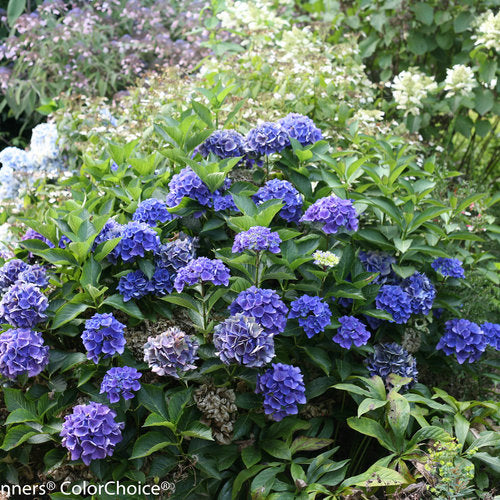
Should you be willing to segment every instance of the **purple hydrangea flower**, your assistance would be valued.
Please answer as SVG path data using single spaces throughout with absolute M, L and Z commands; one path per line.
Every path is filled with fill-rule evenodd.
M 45 312 L 48 306 L 48 300 L 36 285 L 29 283 L 20 283 L 18 282 L 8 289 L 0 301 L 0 317 L 2 317 L 10 324 L 16 327 L 26 328 L 30 328 L 48 318 Z
M 477 361 L 486 349 L 489 340 L 479 325 L 465 319 L 453 319 L 445 322 L 445 332 L 436 346 L 436 350 L 443 350 L 447 356 L 455 354 L 459 364 L 463 364 L 467 359 L 469 363 Z
M 279 152 L 290 145 L 290 141 L 287 133 L 279 123 L 269 122 L 264 122 L 248 132 L 245 140 L 247 149 L 259 155 L 268 155 Z
M 49 361 L 49 347 L 45 345 L 41 333 L 26 328 L 10 329 L 0 335 L 0 373 L 13 381 L 19 375 L 27 373 L 29 377 L 35 376 L 42 372 Z
M 332 314 L 327 304 L 320 297 L 315 296 L 304 295 L 290 303 L 291 308 L 289 316 L 291 318 L 298 318 L 299 325 L 303 328 L 308 338 L 310 338 L 319 333 L 324 331 L 326 327 L 330 324 Z
M 303 200 L 297 189 L 289 182 L 285 180 L 273 179 L 266 182 L 266 184 L 259 189 L 253 197 L 254 202 L 259 205 L 269 200 L 281 200 L 284 205 L 279 212 L 279 216 L 288 222 L 297 222 L 300 218 L 302 211 Z
M 149 281 L 145 274 L 141 270 L 137 270 L 120 277 L 117 289 L 122 296 L 124 302 L 134 299 L 138 300 L 147 295 L 151 290 L 151 286 Z
M 145 223 L 151 226 L 155 226 L 159 223 L 164 223 L 173 219 L 172 215 L 168 212 L 166 203 L 155 198 L 151 198 L 142 201 L 138 206 L 132 217 L 134 221 Z
M 46 269 L 39 265 L 33 265 L 28 268 L 20 273 L 17 278 L 17 282 L 24 283 L 31 283 L 37 286 L 41 289 L 43 289 L 47 287 L 49 283 L 47 276 Z
M 329 234 L 336 234 L 341 228 L 350 231 L 356 231 L 358 228 L 358 220 L 356 211 L 353 205 L 353 200 L 345 200 L 333 195 L 319 199 L 314 204 L 309 207 L 299 221 L 314 222 L 324 224 L 321 228 L 324 233 Z
M 166 198 L 166 203 L 168 207 L 175 207 L 181 202 L 184 197 L 187 197 L 197 201 L 200 205 L 207 206 L 212 206 L 212 194 L 206 185 L 194 171 L 190 167 L 186 167 L 172 177 L 169 183 L 169 193 Z
M 199 343 L 195 337 L 187 335 L 183 331 L 176 327 L 172 327 L 155 337 L 149 337 L 147 342 L 144 346 L 144 361 L 147 362 L 152 371 L 162 376 L 169 375 L 175 378 L 179 378 L 179 374 L 191 370 L 196 369 L 194 362 L 198 359 L 197 352 L 199 347 Z
M 337 319 L 341 324 L 336 335 L 331 339 L 345 349 L 350 349 L 353 344 L 357 347 L 367 344 L 368 340 L 371 335 L 362 322 L 353 316 L 343 316 Z
M 116 354 L 122 354 L 126 343 L 124 332 L 125 326 L 114 318 L 113 314 L 109 313 L 101 314 L 97 313 L 85 322 L 85 329 L 82 334 L 82 342 L 87 351 L 87 358 L 98 364 L 100 354 L 105 358 L 111 357 Z
M 269 228 L 261 226 L 254 226 L 247 231 L 239 232 L 235 237 L 232 249 L 232 253 L 242 253 L 247 250 L 252 250 L 257 252 L 267 250 L 275 254 L 280 252 L 281 239 L 278 233 L 272 232 Z
M 121 233 L 121 239 L 113 250 L 108 256 L 115 262 L 118 256 L 125 262 L 134 260 L 138 257 L 144 257 L 147 252 L 156 252 L 161 244 L 158 236 L 154 229 L 144 223 L 133 221 L 123 226 Z
M 378 344 L 374 346 L 374 353 L 364 361 L 371 376 L 379 375 L 387 384 L 386 380 L 389 374 L 393 373 L 402 377 L 411 377 L 413 380 L 408 384 L 402 387 L 403 391 L 409 390 L 418 380 L 418 372 L 415 358 L 406 351 L 403 347 L 396 343 L 388 343 L 384 344 Z
M 150 286 L 151 292 L 156 296 L 164 296 L 171 293 L 173 290 L 173 278 L 168 269 L 160 267 L 155 269 L 155 271 L 150 281 Z
M 174 283 L 174 287 L 180 294 L 185 286 L 192 286 L 200 282 L 209 281 L 216 285 L 221 285 L 228 286 L 230 275 L 229 269 L 218 259 L 209 259 L 205 257 L 200 257 L 191 261 L 184 267 L 179 269 Z
M 323 138 L 321 130 L 314 125 L 314 121 L 307 117 L 298 113 L 290 113 L 285 117 L 277 121 L 291 138 L 295 139 L 304 146 L 313 144 Z
M 363 265 L 364 269 L 368 272 L 374 273 L 378 271 L 379 275 L 371 282 L 378 284 L 395 284 L 397 280 L 397 277 L 392 268 L 392 264 L 396 264 L 396 258 L 388 253 L 380 251 L 359 251 L 359 259 Z
M 124 423 L 118 423 L 115 421 L 116 413 L 104 404 L 92 402 L 86 405 L 78 405 L 73 408 L 73 412 L 65 417 L 61 433 L 62 441 L 62 445 L 68 449 L 71 453 L 71 460 L 76 460 L 81 459 L 88 466 L 92 460 L 100 459 L 113 455 L 115 445 L 119 443 L 122 439 L 121 431 L 124 427 Z
M 486 322 L 481 325 L 481 328 L 485 335 L 487 339 L 488 344 L 496 350 L 500 350 L 500 325 L 488 322 Z
M 273 420 L 280 421 L 285 417 L 289 415 L 294 415 L 298 413 L 298 404 L 306 404 L 305 387 L 303 380 L 303 376 L 299 368 L 293 366 L 280 363 L 276 363 L 262 375 L 258 377 L 257 382 L 256 393 L 260 393 L 264 395 L 264 408 L 265 414 L 270 415 Z
M 412 311 L 415 314 L 420 314 L 427 315 L 431 310 L 436 294 L 436 289 L 426 275 L 422 273 L 415 272 L 413 275 L 402 281 L 401 288 L 409 295 L 411 303 Z
M 117 403 L 123 395 L 124 400 L 127 400 L 134 398 L 133 391 L 137 391 L 142 387 L 138 380 L 142 375 L 137 369 L 127 366 L 122 367 L 115 367 L 108 370 L 103 379 L 100 390 L 100 394 L 105 394 L 111 403 Z
M 30 265 L 19 259 L 13 259 L 6 262 L 0 269 L 0 292 L 2 289 L 6 289 L 12 285 L 16 282 L 20 273 L 26 270 L 30 269 Z
M 216 212 L 227 210 L 240 211 L 235 204 L 232 194 L 225 194 L 224 195 L 225 191 L 217 190 L 213 194 L 213 207 Z
M 223 159 L 227 158 L 245 156 L 245 138 L 235 130 L 217 130 L 210 135 L 207 139 L 194 150 L 194 154 L 198 153 L 203 157 L 207 157 L 211 153 Z
M 213 337 L 214 345 L 216 349 L 216 353 L 225 364 L 230 364 L 233 362 L 250 367 L 260 367 L 268 363 L 275 356 L 273 335 L 267 332 L 256 322 L 254 318 L 238 313 L 215 327 Z
M 196 257 L 196 249 L 198 246 L 198 239 L 188 236 L 181 232 L 178 238 L 161 245 L 156 255 L 155 262 L 156 266 L 166 268 L 174 274 L 181 268 L 184 267 L 192 260 Z
M 230 313 L 233 316 L 240 313 L 253 318 L 263 327 L 268 334 L 276 335 L 284 331 L 286 325 L 288 309 L 274 290 L 262 289 L 253 286 L 240 293 L 229 307 Z
M 400 286 L 394 285 L 382 285 L 375 300 L 377 309 L 384 310 L 392 315 L 393 319 L 388 321 L 395 322 L 399 324 L 406 323 L 412 314 L 412 305 L 411 298 Z
M 37 239 L 46 243 L 50 248 L 54 248 L 55 246 L 50 240 L 31 228 L 29 228 L 26 232 L 21 238 L 22 241 L 30 239 Z
M 58 247 L 62 249 L 64 249 L 71 243 L 71 239 L 65 235 L 62 235 L 58 243 Z
M 124 226 L 118 223 L 113 219 L 109 219 L 105 224 L 98 235 L 96 237 L 94 241 L 93 248 L 94 250 L 100 244 L 106 241 L 122 236 L 122 231 Z
M 439 257 L 432 262 L 431 267 L 437 272 L 438 272 L 444 276 L 455 278 L 465 278 L 465 273 L 460 260 L 459 259 Z

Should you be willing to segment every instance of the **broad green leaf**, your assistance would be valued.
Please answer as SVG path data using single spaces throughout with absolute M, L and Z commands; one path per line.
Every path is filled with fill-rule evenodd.
M 130 460 L 143 457 L 148 456 L 157 451 L 166 447 L 167 446 L 176 444 L 177 443 L 165 440 L 165 433 L 157 431 L 151 431 L 139 437 L 134 444 Z
M 18 425 L 10 428 L 7 432 L 1 447 L 2 450 L 8 451 L 18 446 L 29 439 L 31 437 L 39 433 L 35 431 L 30 427 L 26 425 Z
M 56 311 L 55 315 L 52 322 L 52 329 L 56 329 L 73 320 L 83 312 L 87 310 L 90 306 L 88 304 L 80 303 L 72 303 L 68 302 Z
M 118 309 L 122 311 L 135 318 L 139 319 L 144 320 L 145 318 L 139 308 L 135 303 L 130 301 L 124 302 L 123 298 L 120 294 L 115 294 L 108 297 L 101 303 L 104 305 L 109 305 Z
M 391 451 L 395 452 L 396 450 L 388 433 L 384 429 L 381 424 L 374 420 L 364 417 L 359 418 L 355 417 L 351 417 L 347 419 L 349 427 L 363 434 L 368 435 L 377 439 L 381 445 Z

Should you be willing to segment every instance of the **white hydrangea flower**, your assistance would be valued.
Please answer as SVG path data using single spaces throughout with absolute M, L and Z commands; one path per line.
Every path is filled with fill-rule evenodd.
M 475 46 L 481 45 L 489 49 L 492 48 L 500 52 L 500 10 L 496 15 L 490 10 L 489 10 L 479 17 L 477 21 L 477 27 L 476 32 L 472 37 L 475 41 Z
M 465 65 L 457 64 L 452 67 L 447 69 L 447 73 L 446 77 L 444 90 L 447 91 L 446 96 L 451 97 L 455 95 L 465 95 L 470 94 L 473 88 L 477 86 L 474 76 L 473 70 Z

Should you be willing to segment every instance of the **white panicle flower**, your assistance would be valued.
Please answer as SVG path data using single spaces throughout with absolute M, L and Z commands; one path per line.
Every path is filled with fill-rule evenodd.
M 474 76 L 473 70 L 465 65 L 457 64 L 452 67 L 447 69 L 447 73 L 445 81 L 445 86 L 444 88 L 447 92 L 446 96 L 449 97 L 456 95 L 465 95 L 470 94 L 473 88 L 477 86 Z
M 480 16 L 476 24 L 477 27 L 476 32 L 472 37 L 475 41 L 475 46 L 479 45 L 484 46 L 489 49 L 492 48 L 500 52 L 500 11 L 495 15 L 489 10 Z
M 412 67 L 396 76 L 393 82 L 387 85 L 393 89 L 393 97 L 397 104 L 397 109 L 405 110 L 405 116 L 409 114 L 420 115 L 420 109 L 424 107 L 422 102 L 429 94 L 437 89 L 437 85 L 433 78 L 428 76 L 421 72 L 416 68 Z

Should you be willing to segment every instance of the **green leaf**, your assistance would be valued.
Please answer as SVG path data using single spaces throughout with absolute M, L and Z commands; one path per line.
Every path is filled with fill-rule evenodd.
M 231 500 L 235 500 L 240 498 L 241 493 L 241 489 L 244 483 L 249 479 L 254 476 L 262 470 L 269 466 L 260 464 L 252 467 L 246 470 L 242 470 L 237 476 L 233 484 L 232 492 L 231 496 Z
M 274 457 L 285 460 L 291 460 L 291 451 L 289 447 L 282 441 L 274 439 L 265 440 L 260 443 L 261 448 L 269 454 Z
M 416 19 L 426 25 L 431 25 L 433 21 L 434 13 L 432 6 L 426 3 L 421 2 L 415 5 L 413 9 L 414 10 Z
M 400 443 L 401 445 L 408 426 L 410 417 L 410 405 L 406 399 L 401 395 L 393 390 L 388 394 L 389 408 L 387 415 L 387 420 L 392 430 Z
M 341 485 L 342 487 L 355 486 L 370 488 L 381 486 L 392 486 L 404 484 L 408 482 L 403 475 L 396 471 L 385 467 L 373 466 L 365 472 L 359 475 L 348 478 Z
M 174 293 L 161 298 L 161 300 L 178 305 L 185 308 L 190 309 L 196 312 L 199 312 L 198 304 L 192 297 L 187 294 L 181 293 Z
M 196 101 L 192 101 L 192 105 L 193 109 L 195 112 L 201 119 L 205 124 L 211 128 L 215 128 L 214 127 L 210 110 L 207 107 L 200 103 Z
M 315 451 L 319 450 L 328 446 L 334 442 L 332 439 L 311 437 L 303 436 L 298 436 L 292 443 L 290 447 L 290 451 L 292 455 L 300 451 Z
M 121 237 L 117 237 L 106 241 L 98 245 L 95 251 L 94 256 L 95 260 L 98 262 L 102 261 L 110 252 L 114 249 L 121 239 Z
M 80 282 L 83 287 L 87 287 L 88 285 L 98 286 L 99 278 L 102 268 L 102 266 L 96 261 L 92 255 L 85 263 L 83 267 Z
M 464 417 L 459 413 L 454 414 L 454 422 L 455 434 L 458 441 L 463 448 L 467 437 L 468 431 L 469 433 L 470 422 Z
M 167 420 L 163 417 L 160 415 L 156 413 L 151 413 L 146 419 L 146 420 L 143 425 L 143 427 L 149 427 L 154 426 L 167 427 L 174 431 L 176 430 L 176 426 L 174 423 Z
M 491 456 L 489 453 L 483 452 L 478 452 L 472 457 L 475 459 L 479 460 L 485 464 L 493 470 L 498 474 L 500 473 L 500 458 Z
M 9 0 L 7 8 L 7 19 L 9 26 L 13 26 L 15 22 L 18 18 L 24 11 L 26 7 L 26 0 Z
M 364 417 L 359 418 L 355 417 L 351 417 L 347 419 L 349 427 L 363 434 L 376 438 L 382 446 L 394 453 L 396 450 L 388 433 L 384 429 L 381 424 L 374 420 Z
M 388 403 L 384 400 L 380 400 L 369 398 L 367 398 L 362 401 L 359 406 L 357 416 L 360 417 L 364 414 L 368 412 L 384 406 Z
M 469 26 L 473 18 L 473 15 L 469 12 L 462 12 L 457 16 L 455 18 L 453 24 L 455 33 L 461 33 L 465 31 Z
M 166 435 L 162 432 L 156 431 L 151 431 L 139 437 L 134 444 L 130 460 L 143 457 L 148 456 L 157 451 L 170 445 L 174 445 L 177 443 L 164 440 Z
M 492 109 L 494 104 L 495 100 L 494 96 L 491 90 L 487 89 L 482 89 L 482 88 L 476 91 L 475 104 L 475 110 L 481 115 L 483 115 Z
M 17 423 L 22 423 L 30 421 L 34 422 L 38 422 L 38 416 L 33 413 L 23 408 L 18 408 L 9 414 L 5 422 L 5 425 Z
M 311 360 L 324 371 L 326 375 L 330 375 L 330 370 L 332 366 L 332 362 L 326 350 L 318 347 L 304 347 L 304 349 Z
M 68 302 L 56 311 L 55 315 L 52 322 L 52 329 L 56 329 L 73 320 L 80 314 L 85 311 L 90 307 L 88 304 L 78 303 L 72 303 Z
M 184 437 L 185 436 L 193 437 L 206 440 L 213 441 L 212 433 L 211 428 L 198 422 L 195 422 L 186 430 L 181 433 Z
M 414 434 L 412 438 L 407 445 L 407 449 L 409 450 L 419 443 L 428 440 L 437 440 L 446 441 L 451 440 L 451 436 L 443 428 L 435 426 L 428 426 L 420 429 Z
M 139 391 L 137 396 L 139 405 L 140 403 L 146 408 L 153 413 L 156 413 L 160 415 L 166 420 L 168 420 L 168 417 L 164 393 L 162 388 L 158 386 L 149 384 L 142 384 L 141 390 Z
M 107 297 L 102 303 L 116 308 L 122 311 L 135 318 L 139 319 L 144 320 L 145 318 L 138 306 L 133 302 L 129 301 L 125 303 L 122 296 L 118 294 L 114 294 L 114 295 Z
M 242 460 L 248 470 L 250 468 L 261 460 L 261 451 L 253 446 L 247 446 L 241 450 L 241 454 Z
M 19 425 L 11 428 L 6 432 L 5 438 L 2 444 L 1 449 L 7 451 L 12 449 L 18 446 L 29 439 L 31 437 L 39 433 L 35 431 L 30 427 L 26 425 Z

